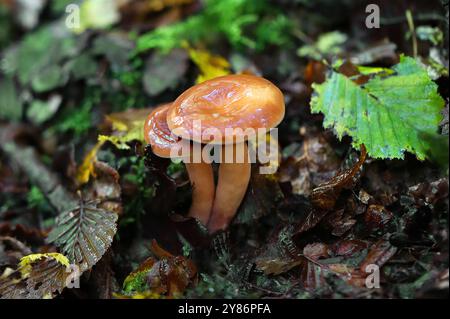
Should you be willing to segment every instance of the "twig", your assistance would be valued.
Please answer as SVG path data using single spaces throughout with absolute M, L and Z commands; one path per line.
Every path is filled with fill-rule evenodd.
M 66 211 L 78 205 L 78 202 L 74 195 L 72 194 L 63 187 L 57 175 L 46 167 L 40 160 L 34 148 L 27 146 L 20 146 L 15 142 L 6 138 L 6 132 L 8 128 L 0 127 L 0 149 L 26 174 L 30 181 L 40 189 L 48 199 L 52 206 L 53 206 L 60 212 Z
M 418 54 L 418 47 L 416 33 L 414 24 L 414 20 L 411 11 L 408 9 L 405 14 L 408 24 L 409 30 L 411 34 L 412 39 L 413 51 L 413 56 L 416 58 Z
M 436 13 L 426 13 L 422 14 L 419 14 L 414 16 L 415 21 L 429 21 L 427 20 L 434 21 L 440 21 L 445 22 L 446 18 Z M 408 19 L 404 16 L 397 16 L 395 17 L 391 17 L 385 18 L 381 17 L 379 22 L 383 25 L 389 25 L 403 23 Z

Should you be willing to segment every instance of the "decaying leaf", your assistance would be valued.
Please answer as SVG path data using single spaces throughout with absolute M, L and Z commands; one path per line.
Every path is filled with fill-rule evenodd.
M 301 264 L 302 260 L 301 258 L 302 252 L 293 241 L 292 238 L 294 234 L 294 226 L 289 225 L 276 232 L 269 240 L 268 244 L 264 247 L 263 251 L 255 260 L 256 268 L 262 271 L 267 275 L 271 274 L 276 275 L 283 273 Z
M 328 245 L 327 245 L 323 243 L 313 243 L 306 245 L 303 249 L 303 255 L 311 259 L 316 260 L 322 257 L 324 257 L 324 258 L 329 256 L 329 250 Z
M 295 225 L 296 229 L 295 231 L 295 235 L 298 235 L 307 231 L 311 229 L 317 225 L 323 218 L 323 217 L 329 212 L 325 210 L 321 210 L 313 209 L 308 212 L 307 213 L 306 217 L 304 218 L 299 222 Z
M 367 274 L 370 273 L 368 266 L 371 265 L 376 265 L 381 268 L 390 258 L 394 256 L 398 249 L 392 245 L 386 238 L 382 238 L 373 245 L 370 249 L 366 257 L 360 265 L 360 271 Z
M 103 255 L 109 247 L 117 230 L 116 222 L 118 217 L 116 213 L 111 212 L 99 207 L 101 200 L 95 200 L 84 202 L 81 198 L 77 207 L 72 210 L 64 212 L 58 216 L 56 226 L 50 233 L 47 239 L 48 243 L 53 243 L 59 247 L 72 263 L 79 265 L 81 272 L 91 268 Z
M 352 214 L 345 213 L 345 209 L 340 209 L 335 211 L 328 214 L 324 219 L 324 223 L 331 228 L 331 234 L 339 237 L 343 235 L 353 227 L 356 223 L 356 219 L 354 219 Z
M 309 261 L 305 259 L 302 259 L 300 274 L 300 278 L 303 287 L 307 290 L 312 291 L 316 291 L 323 288 L 326 284 L 325 277 L 325 270 L 315 263 Z
M 121 194 L 121 187 L 119 183 L 119 174 L 116 170 L 103 162 L 97 161 L 94 164 L 93 170 L 95 177 L 84 191 L 84 199 L 100 200 L 99 208 L 104 209 L 107 211 L 115 213 L 119 215 L 122 213 Z
M 290 154 L 281 164 L 278 175 L 281 182 L 290 182 L 294 194 L 309 196 L 314 188 L 327 181 L 336 174 L 339 167 L 340 161 L 332 147 L 323 136 L 314 134 L 306 136 L 303 144 L 299 147 L 298 154 Z
M 69 261 L 65 256 L 58 253 L 47 253 L 45 254 L 34 254 L 28 255 L 22 258 L 19 264 L 17 272 L 4 278 L 0 279 L 0 298 L 5 299 L 19 298 L 32 299 L 52 298 L 57 293 L 61 293 L 64 288 L 68 285 L 71 272 Z
M 147 259 L 134 271 L 128 275 L 123 284 L 123 291 L 128 296 L 144 295 L 151 298 L 159 298 L 162 296 L 171 297 L 178 296 L 183 293 L 188 286 L 192 283 L 197 274 L 196 268 L 192 261 L 182 256 L 175 256 L 161 248 L 154 239 L 151 245 L 151 249 L 156 258 L 151 257 Z
M 98 151 L 104 143 L 104 140 L 99 140 L 95 146 L 88 152 L 84 158 L 82 163 L 77 169 L 76 179 L 79 185 L 82 185 L 88 182 L 91 176 L 95 177 L 94 165 L 97 159 L 97 153 Z
M 153 108 L 147 108 L 143 109 L 130 109 L 124 112 L 113 113 L 106 116 L 106 121 L 112 128 L 113 134 L 109 136 L 105 135 L 99 135 L 99 142 L 103 142 L 108 141 L 114 144 L 118 149 L 129 149 L 130 147 L 127 143 L 134 141 L 139 141 L 144 143 L 144 132 L 143 128 L 145 120 Z
M 391 220 L 393 218 L 393 214 L 383 206 L 381 205 L 370 205 L 367 209 L 364 216 L 366 224 L 367 227 L 371 230 L 382 228 L 386 226 Z
M 311 195 L 311 201 L 315 207 L 325 210 L 329 210 L 333 208 L 338 197 L 341 191 L 345 188 L 350 186 L 353 182 L 354 178 L 361 168 L 366 159 L 367 154 L 364 145 L 362 145 L 360 157 L 357 163 L 351 168 L 337 175 L 329 181 L 325 183 L 320 185 L 314 189 Z

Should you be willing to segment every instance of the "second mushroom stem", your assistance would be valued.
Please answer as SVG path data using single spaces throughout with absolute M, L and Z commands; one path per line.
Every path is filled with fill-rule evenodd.
M 215 190 L 213 170 L 211 164 L 203 162 L 197 163 L 185 163 L 186 167 L 192 187 L 192 203 L 188 215 L 197 219 L 204 225 L 208 223 L 213 205 Z
M 251 166 L 246 142 L 238 144 L 226 145 L 222 146 L 222 152 L 221 161 L 218 174 L 218 182 L 214 201 L 210 218 L 208 224 L 208 229 L 210 233 L 214 233 L 220 230 L 226 229 L 232 219 L 235 215 L 245 195 L 249 183 L 251 172 Z

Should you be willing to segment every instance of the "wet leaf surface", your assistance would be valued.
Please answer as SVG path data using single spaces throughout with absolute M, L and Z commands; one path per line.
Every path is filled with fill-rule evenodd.
M 448 297 L 448 50 L 447 17 L 439 1 L 411 1 L 409 8 L 415 24 L 413 35 L 405 18 L 405 7 L 394 1 L 383 1 L 381 29 L 359 28 L 366 17 L 364 2 L 352 1 L 221 0 L 103 1 L 84 1 L 80 30 L 68 30 L 64 2 L 38 1 L 44 6 L 33 6 L 21 1 L 0 1 L 0 297 L 81 299 L 90 298 L 420 298 Z M 184 163 L 157 157 L 144 142 L 142 125 L 154 106 L 173 101 L 195 83 L 230 72 L 259 75 L 269 80 L 282 90 L 286 108 L 273 145 L 280 151 L 274 174 L 260 174 L 258 164 L 253 165 L 250 184 L 239 210 L 228 229 L 211 236 L 199 222 L 187 216 L 192 199 L 192 189 Z M 80 267 L 83 274 L 80 289 L 65 289 L 63 267 L 50 256 L 59 251 Z M 29 280 L 23 278 L 17 265 L 23 257 L 37 255 L 48 256 L 33 260 Z M 381 289 L 367 289 L 374 265 L 378 267 Z M 356 107 L 368 107 L 366 114 Z

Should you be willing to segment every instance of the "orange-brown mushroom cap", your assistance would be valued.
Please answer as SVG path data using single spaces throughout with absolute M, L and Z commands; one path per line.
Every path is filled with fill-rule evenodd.
M 171 158 L 171 149 L 180 139 L 171 133 L 166 121 L 167 115 L 168 110 L 172 103 L 168 103 L 157 107 L 148 116 L 144 125 L 144 137 L 147 143 L 151 145 L 152 151 L 158 156 L 165 158 Z
M 241 75 L 229 75 L 215 78 L 191 87 L 178 97 L 169 108 L 167 115 L 167 123 L 170 130 L 180 137 L 202 143 L 232 143 L 238 138 L 249 138 L 247 128 L 255 132 L 259 129 L 269 129 L 278 125 L 284 117 L 285 109 L 283 94 L 276 86 L 269 81 L 261 77 L 239 74 Z M 222 137 L 220 141 L 214 140 L 210 133 L 219 131 Z

